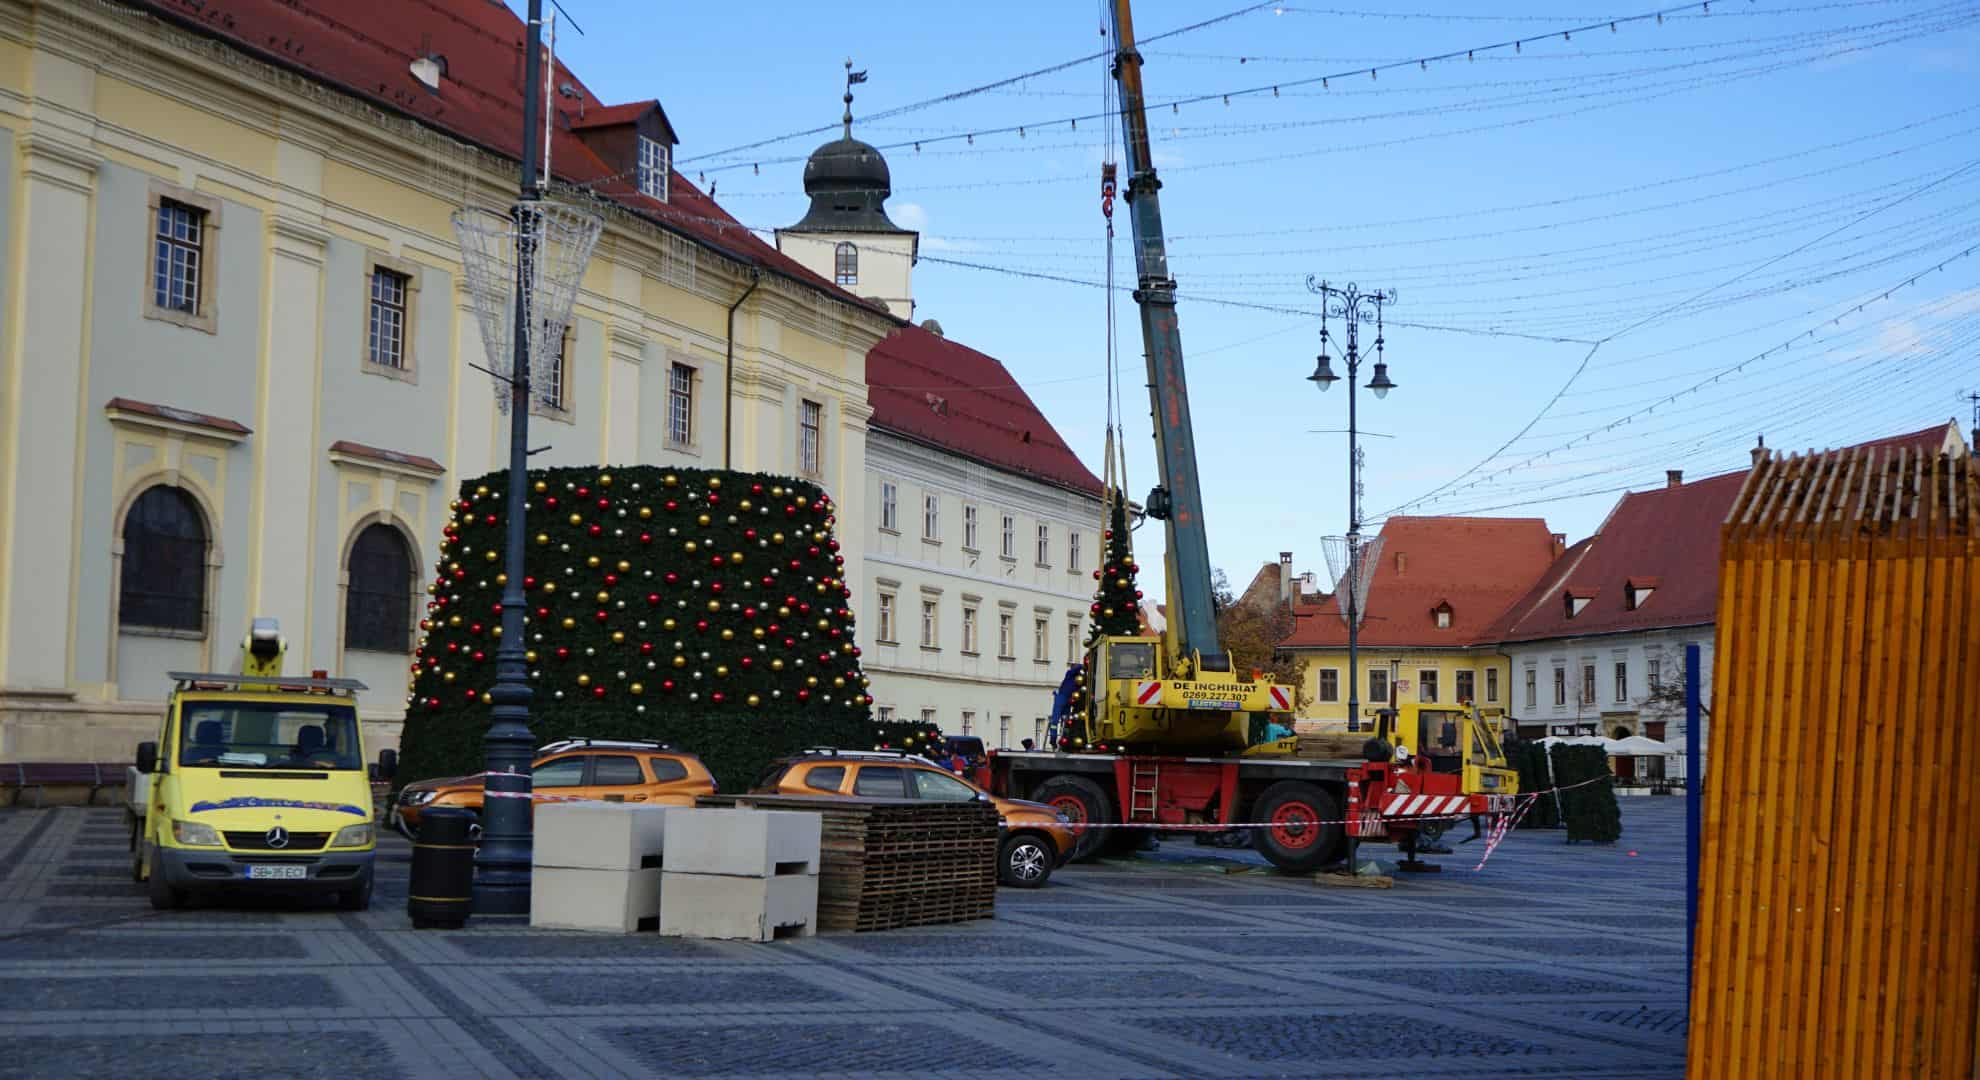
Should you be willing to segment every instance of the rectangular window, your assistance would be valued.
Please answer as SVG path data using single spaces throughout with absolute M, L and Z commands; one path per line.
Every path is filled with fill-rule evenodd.
M 923 600 L 921 607 L 921 646 L 925 648 L 938 648 L 938 602 L 931 600 Z
M 885 642 L 895 642 L 895 597 L 893 593 L 878 593 L 877 641 Z
M 879 721 L 884 724 L 893 722 L 896 714 L 896 709 L 892 706 L 879 706 L 878 711 Z
M 1068 568 L 1069 572 L 1078 572 L 1081 568 L 1081 534 L 1076 530 L 1069 531 Z
M 1626 661 L 1617 661 L 1615 665 L 1615 672 L 1614 701 L 1619 703 L 1629 701 L 1627 665 Z
M 406 366 L 405 339 L 407 325 L 409 276 L 379 266 L 372 270 L 368 333 L 367 358 L 372 364 L 403 371 Z
M 999 729 L 998 744 L 999 748 L 1007 748 L 1010 744 L 1010 732 L 1013 718 L 1008 714 L 1001 714 L 999 718 Z
M 1476 701 L 1475 690 L 1475 672 L 1470 670 L 1460 670 L 1455 673 L 1455 696 L 1454 701 L 1461 703 L 1471 703 Z
M 964 520 L 964 530 L 963 547 L 968 550 L 978 550 L 978 508 L 972 505 L 966 505 L 963 510 Z
M 1012 515 L 1006 514 L 1002 516 L 1001 554 L 1004 559 L 1015 559 L 1015 520 Z
M 1040 523 L 1037 527 L 1037 544 L 1036 559 L 1038 567 L 1049 567 L 1050 543 L 1050 526 L 1046 523 Z
M 570 396 L 569 390 L 571 367 L 570 361 L 574 328 L 566 325 L 556 353 L 550 359 L 542 384 L 537 390 L 537 401 L 542 408 L 557 413 L 569 412 Z
M 1049 620 L 1041 617 L 1035 619 L 1034 630 L 1034 660 L 1043 663 L 1049 660 L 1048 647 Z
M 167 199 L 161 199 L 158 207 L 155 230 L 153 281 L 154 304 L 160 308 L 189 315 L 199 315 L 201 300 L 200 290 L 205 230 L 205 211 Z
M 894 483 L 883 481 L 881 485 L 880 512 L 880 528 L 887 531 L 898 531 L 897 487 Z
M 922 724 L 931 726 L 937 724 L 937 710 L 933 708 L 924 708 L 920 710 L 920 719 Z
M 1485 673 L 1486 684 L 1485 695 L 1485 701 L 1489 703 L 1497 703 L 1499 699 L 1499 682 L 1497 668 L 1488 668 Z
M 1596 700 L 1596 670 L 1594 664 L 1584 664 L 1582 670 L 1581 704 L 1593 704 Z
M 1525 677 L 1524 685 L 1525 689 L 1525 705 L 1529 708 L 1537 708 L 1537 671 L 1532 668 L 1527 668 L 1524 673 Z
M 973 606 L 965 606 L 962 611 L 962 639 L 961 648 L 963 652 L 973 654 L 978 651 L 978 609 Z
M 1553 670 L 1554 680 L 1554 702 L 1556 706 L 1565 706 L 1567 702 L 1567 696 L 1565 678 L 1565 668 L 1557 667 Z
M 1646 676 L 1649 688 L 1654 692 L 1660 684 L 1661 662 L 1659 658 L 1651 658 L 1646 661 Z
M 1068 664 L 1074 663 L 1080 656 L 1082 651 L 1080 647 L 1080 621 L 1076 617 L 1068 623 L 1066 635 L 1067 645 L 1066 655 Z
M 822 404 L 808 400 L 801 400 L 800 416 L 799 467 L 804 474 L 816 476 L 821 472 Z
M 695 372 L 691 366 L 675 362 L 670 368 L 669 385 L 668 433 L 670 442 L 677 447 L 691 446 L 693 439 L 693 392 Z
M 1336 669 L 1323 669 L 1318 672 L 1318 701 L 1325 703 L 1337 703 L 1340 699 L 1340 672 Z
M 1419 669 L 1418 695 L 1420 703 L 1436 703 L 1438 699 L 1438 671 L 1434 669 Z
M 974 734 L 974 726 L 975 712 L 971 710 L 965 710 L 961 712 L 961 733 L 966 736 Z
M 924 523 L 923 538 L 929 540 L 938 540 L 940 536 L 940 498 L 938 494 L 924 494 Z
M 1015 655 L 1014 640 L 1014 616 L 1006 612 L 999 615 L 999 646 L 998 653 L 1001 659 L 1014 659 Z
M 1386 703 L 1390 695 L 1388 671 L 1377 668 L 1371 668 L 1368 672 L 1368 680 L 1369 702 L 1374 703 Z
M 638 139 L 638 185 L 641 193 L 663 202 L 668 201 L 670 165 L 670 148 L 664 143 L 640 135 Z

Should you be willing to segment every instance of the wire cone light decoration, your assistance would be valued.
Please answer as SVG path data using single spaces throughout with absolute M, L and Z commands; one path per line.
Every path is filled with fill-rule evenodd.
M 451 216 L 462 251 L 466 282 L 481 333 L 488 370 L 494 375 L 499 410 L 509 412 L 512 391 L 518 260 L 524 261 L 529 284 L 520 299 L 528 332 L 529 380 L 533 386 L 544 386 L 556 375 L 555 366 L 580 280 L 602 228 L 602 219 L 589 211 L 540 199 L 517 202 L 507 215 L 485 208 L 462 208 Z
M 1356 626 L 1366 619 L 1369 587 L 1378 564 L 1384 538 L 1379 534 L 1371 538 L 1362 538 L 1351 547 L 1351 537 L 1329 536 L 1322 538 L 1323 551 L 1334 585 L 1340 617 L 1348 622 L 1350 605 L 1354 611 Z

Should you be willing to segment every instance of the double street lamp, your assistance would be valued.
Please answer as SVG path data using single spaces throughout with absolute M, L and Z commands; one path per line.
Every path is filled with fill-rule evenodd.
M 1361 320 L 1372 314 L 1376 327 L 1374 371 L 1366 386 L 1381 400 L 1397 385 L 1390 378 L 1384 356 L 1383 307 L 1396 301 L 1395 290 L 1362 292 L 1354 282 L 1342 288 L 1308 276 L 1307 289 L 1320 297 L 1322 322 L 1321 347 L 1314 372 L 1307 378 L 1325 393 L 1340 378 L 1334 371 L 1328 349 L 1330 343 L 1329 318 L 1345 321 L 1345 360 L 1348 386 L 1349 498 L 1345 587 L 1345 611 L 1348 630 L 1348 719 L 1350 732 L 1359 728 L 1360 704 L 1358 682 L 1358 630 L 1367 584 L 1362 563 L 1360 504 L 1361 488 L 1361 459 L 1358 441 L 1356 389 L 1361 357 L 1358 334 Z

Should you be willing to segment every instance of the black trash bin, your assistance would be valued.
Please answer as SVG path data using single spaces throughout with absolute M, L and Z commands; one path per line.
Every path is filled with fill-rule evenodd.
M 411 864 L 408 911 L 415 929 L 458 929 L 466 925 L 470 912 L 476 847 L 471 834 L 477 815 L 463 808 L 437 807 L 422 812 Z

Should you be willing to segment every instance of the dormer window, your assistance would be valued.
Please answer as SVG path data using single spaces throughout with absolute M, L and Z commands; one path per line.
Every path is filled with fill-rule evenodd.
M 1579 615 L 1593 599 L 1593 593 L 1570 590 L 1564 594 L 1565 609 L 1567 617 L 1571 619 Z
M 1447 601 L 1442 601 L 1433 610 L 1436 629 L 1449 629 L 1452 624 L 1453 609 Z
M 638 186 L 641 193 L 663 202 L 668 200 L 668 185 L 670 170 L 670 148 L 666 144 L 642 135 L 638 137 Z
M 1630 578 L 1625 583 L 1624 595 L 1626 608 L 1630 610 L 1637 610 L 1650 599 L 1658 584 L 1658 580 L 1654 578 Z

